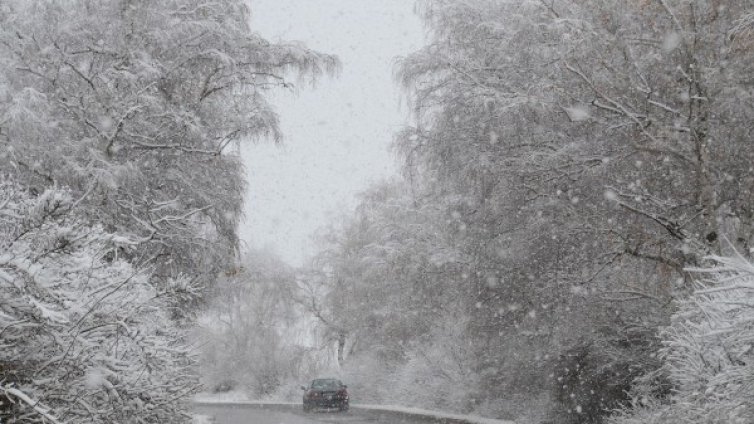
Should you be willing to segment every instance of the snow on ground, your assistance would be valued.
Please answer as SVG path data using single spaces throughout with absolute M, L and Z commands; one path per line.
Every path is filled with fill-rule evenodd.
M 231 402 L 242 402 L 250 400 L 247 394 L 241 391 L 232 391 L 220 393 L 199 393 L 193 397 L 194 402 L 207 403 L 220 402 L 218 403 Z
M 202 403 L 209 404 L 216 403 L 220 404 L 259 405 L 300 405 L 300 402 L 291 402 L 271 400 L 250 400 L 247 394 L 239 391 L 230 391 L 232 392 L 220 393 L 200 393 L 194 396 L 193 401 L 196 403 Z
M 406 407 L 395 405 L 383 405 L 353 404 L 351 408 L 358 408 L 370 410 L 375 410 L 395 412 L 427 416 L 443 419 L 463 420 L 471 424 L 516 424 L 512 421 L 480 417 L 472 415 L 453 414 L 416 408 Z
M 192 418 L 192 424 L 214 424 L 214 421 L 212 417 L 207 415 L 195 414 Z
M 437 411 L 393 405 L 351 404 L 351 408 L 357 409 L 382 411 L 427 416 L 443 419 L 447 419 L 462 420 L 470 424 L 516 424 L 512 421 L 487 418 L 471 415 L 453 414 Z M 300 405 L 300 402 L 282 402 L 251 400 L 244 393 L 238 392 L 226 392 L 228 393 L 211 394 L 205 393 L 196 395 L 193 400 L 198 403 L 229 403 L 243 405 Z M 194 424 L 205 424 L 201 421 Z

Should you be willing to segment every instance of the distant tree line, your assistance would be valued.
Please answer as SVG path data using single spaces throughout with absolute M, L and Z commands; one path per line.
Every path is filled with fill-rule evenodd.
M 313 376 L 326 365 L 326 358 L 312 334 L 312 318 L 305 314 L 298 301 L 301 297 L 296 270 L 269 252 L 261 251 L 249 251 L 240 258 L 240 268 L 223 275 L 213 289 L 212 299 L 199 319 L 199 324 L 195 338 L 201 346 L 200 368 L 204 388 L 211 393 L 240 392 L 253 399 L 265 399 L 273 397 L 300 395 L 300 383 Z

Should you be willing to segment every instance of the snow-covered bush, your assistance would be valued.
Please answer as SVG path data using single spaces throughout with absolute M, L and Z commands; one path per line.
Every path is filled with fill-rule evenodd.
M 83 219 L 78 202 L 67 190 L 54 188 L 35 196 L 7 179 L 0 179 L 0 421 L 11 423 L 61 422 L 82 423 L 182 422 L 188 419 L 179 412 L 182 400 L 193 393 L 196 383 L 188 369 L 195 362 L 183 341 L 182 331 L 176 328 L 169 317 L 170 291 L 158 292 L 148 282 L 149 269 L 137 269 L 120 257 L 132 247 L 129 238 L 107 232 Z
M 396 403 L 405 403 L 431 409 L 437 409 L 458 412 L 472 412 L 479 397 L 480 377 L 474 370 L 474 352 L 469 338 L 463 334 L 468 323 L 464 320 L 458 319 L 451 321 L 434 330 L 430 343 L 417 345 L 407 353 L 407 360 L 400 368 L 392 401 Z
M 653 372 L 659 367 L 659 361 L 655 359 L 647 360 L 658 347 L 656 333 L 640 326 L 625 326 L 621 329 L 617 324 L 612 327 L 596 333 L 592 339 L 582 341 L 562 352 L 556 360 L 553 374 L 554 382 L 554 406 L 549 414 L 555 418 L 555 422 L 575 424 L 600 423 L 615 409 L 626 405 L 629 400 L 628 392 L 633 381 L 639 376 Z M 655 384 L 659 391 L 667 391 L 667 386 L 658 380 Z
M 691 297 L 680 302 L 671 324 L 662 333 L 664 345 L 660 352 L 663 363 L 662 370 L 675 388 L 665 400 L 652 395 L 652 385 L 643 380 L 635 387 L 632 407 L 609 421 L 613 424 L 671 424 L 718 423 L 733 424 L 754 422 L 754 265 L 741 256 L 712 258 L 717 264 L 714 268 L 693 270 L 705 277 Z
M 438 323 L 431 336 L 420 342 L 412 342 L 400 359 L 394 358 L 379 349 L 359 352 L 349 358 L 342 367 L 334 372 L 348 384 L 354 402 L 380 404 L 398 405 L 461 413 L 475 412 L 481 400 L 479 374 L 474 368 L 474 351 L 468 337 L 464 337 L 463 332 L 468 323 L 463 319 L 451 316 L 446 322 Z

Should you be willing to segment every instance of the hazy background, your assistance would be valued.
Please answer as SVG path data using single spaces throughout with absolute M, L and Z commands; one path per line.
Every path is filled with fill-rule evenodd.
M 297 266 L 314 251 L 310 235 L 314 230 L 354 207 L 354 195 L 372 183 L 398 172 L 389 148 L 393 133 L 406 123 L 407 107 L 392 76 L 395 58 L 420 48 L 424 39 L 421 24 L 413 12 L 413 2 L 405 0 L 251 0 L 253 29 L 272 41 L 297 40 L 316 50 L 339 55 L 343 65 L 342 75 L 333 79 L 323 79 L 316 88 L 298 85 L 295 93 L 279 90 L 271 98 L 281 116 L 281 128 L 286 140 L 281 147 L 268 142 L 242 147 L 242 156 L 247 168 L 249 184 L 246 205 L 246 218 L 240 229 L 241 239 L 251 248 L 267 247 L 278 253 L 287 262 Z

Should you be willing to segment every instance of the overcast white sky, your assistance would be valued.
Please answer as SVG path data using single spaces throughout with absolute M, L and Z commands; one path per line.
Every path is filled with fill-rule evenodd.
M 292 265 L 299 265 L 316 250 L 309 237 L 315 230 L 355 206 L 354 195 L 376 182 L 397 173 L 397 166 L 389 149 L 393 133 L 407 123 L 408 110 L 400 89 L 393 80 L 394 60 L 419 48 L 424 41 L 421 23 L 413 12 L 413 0 L 251 0 L 253 26 L 256 31 L 272 41 L 300 41 L 313 49 L 338 55 L 344 67 L 339 78 L 323 80 L 315 89 L 302 86 L 297 94 L 281 92 L 271 98 L 281 116 L 281 125 L 285 138 L 283 146 L 275 146 L 268 142 L 242 148 L 242 155 L 248 171 L 249 189 L 246 201 L 246 219 L 239 234 L 249 247 L 269 247 Z

